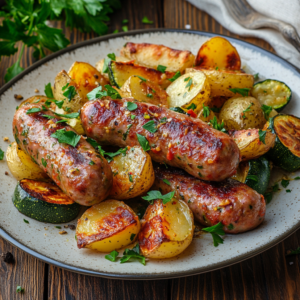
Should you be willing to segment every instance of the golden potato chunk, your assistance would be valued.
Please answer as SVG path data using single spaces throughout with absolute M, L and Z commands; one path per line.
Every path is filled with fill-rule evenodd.
M 151 68 L 156 69 L 160 65 L 167 67 L 166 71 L 173 72 L 182 71 L 187 68 L 192 66 L 195 60 L 195 56 L 189 51 L 185 50 L 177 50 L 167 47 L 163 45 L 159 45 L 146 43 L 135 43 L 127 42 L 121 50 L 121 55 L 129 59 L 134 59 L 136 64 L 142 65 Z
M 93 249 L 102 252 L 109 252 L 126 246 L 134 242 L 140 229 L 140 223 L 138 217 L 131 208 L 121 201 L 113 200 L 107 200 L 105 201 L 93 206 L 86 210 L 77 223 L 76 234 L 78 248 L 84 248 L 82 247 Z
M 213 37 L 204 43 L 200 48 L 196 57 L 195 66 L 199 66 L 203 68 L 214 68 L 232 70 L 240 70 L 241 66 L 241 62 L 240 57 L 235 47 L 226 39 L 222 37 Z
M 196 67 L 192 69 L 187 69 L 186 72 L 188 72 L 192 70 L 201 71 L 205 74 L 210 85 L 211 91 L 211 97 L 221 96 L 228 97 L 234 97 L 235 95 L 230 89 L 238 88 L 241 89 L 247 88 L 251 89 L 254 83 L 254 79 L 253 75 L 239 72 L 240 71 L 232 71 L 217 69 L 219 70 L 213 69 L 207 69 L 200 67 Z
M 154 204 L 148 206 L 142 222 L 142 226 L 138 238 L 140 249 L 143 255 L 150 258 L 160 259 L 169 258 L 177 255 L 184 251 L 189 246 L 192 241 L 194 229 L 194 220 L 193 215 L 187 204 L 184 201 L 173 198 L 170 202 L 163 204 L 162 200 L 155 200 Z
M 32 160 L 30 156 L 23 151 L 17 144 L 18 143 L 14 142 L 7 148 L 6 154 L 6 158 L 8 167 L 14 177 L 18 180 L 25 179 L 23 178 L 39 180 L 44 179 L 49 179 L 46 173 Z
M 201 72 L 190 72 L 192 73 L 187 73 L 181 76 L 177 79 L 167 88 L 166 92 L 170 96 L 169 103 L 170 107 L 181 107 L 184 109 L 186 109 L 193 104 L 197 107 L 194 109 L 195 113 L 199 113 L 203 106 L 208 104 L 210 100 L 210 87 L 205 75 Z
M 238 146 L 240 150 L 241 156 L 242 161 L 244 161 L 257 158 L 268 152 L 274 145 L 276 136 L 268 130 L 265 136 L 265 143 L 261 142 L 259 138 L 259 129 L 248 129 L 244 130 L 232 131 L 228 133 L 234 140 Z
M 150 189 L 154 182 L 155 177 L 151 159 L 150 155 L 143 150 L 140 146 L 135 146 L 131 148 L 128 147 L 125 155 L 121 154 L 113 158 L 113 160 L 109 163 L 113 173 L 113 186 L 109 196 L 116 199 L 123 200 L 133 198 L 138 196 L 144 193 Z
M 255 98 L 251 97 L 240 97 L 236 98 L 231 98 L 225 102 L 220 112 L 219 119 L 220 121 L 224 121 L 225 128 L 228 130 L 239 130 L 253 128 L 262 129 L 266 121 L 263 112 L 261 108 L 261 104 Z
M 127 81 L 124 84 L 121 89 L 121 94 L 122 98 L 131 97 L 139 101 L 144 102 L 150 103 L 156 105 L 162 105 L 166 107 L 169 107 L 168 101 L 169 97 L 165 90 L 164 90 L 159 86 L 152 82 L 148 80 L 143 82 L 138 76 L 132 75 L 134 76 L 129 77 Z

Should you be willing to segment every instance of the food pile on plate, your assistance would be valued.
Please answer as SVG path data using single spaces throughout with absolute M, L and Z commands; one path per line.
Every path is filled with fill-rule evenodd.
M 62 71 L 55 77 L 53 86 L 49 82 L 45 88 L 45 96 L 34 96 L 22 102 L 15 112 L 13 123 L 14 142 L 10 145 L 6 154 L 8 166 L 15 178 L 19 180 L 13 196 L 13 203 L 20 212 L 38 221 L 57 224 L 71 221 L 77 217 L 83 205 L 88 207 L 78 220 L 76 231 L 77 248 L 87 248 L 109 253 L 106 258 L 112 261 L 117 261 L 118 249 L 126 248 L 120 263 L 136 258 L 145 265 L 145 258 L 162 259 L 178 255 L 192 243 L 195 229 L 194 220 L 203 227 L 202 231 L 210 232 L 215 246 L 223 242 L 222 235 L 229 233 L 235 234 L 253 229 L 263 222 L 266 208 L 266 194 L 273 164 L 291 173 L 300 167 L 300 122 L 298 117 L 278 113 L 290 102 L 292 95 L 291 90 L 285 83 L 272 79 L 257 82 L 258 74 L 246 74 L 241 68 L 241 60 L 237 51 L 229 41 L 220 37 L 214 37 L 202 45 L 196 57 L 189 51 L 175 50 L 162 45 L 125 43 L 118 58 L 113 52 L 94 66 L 84 62 L 75 62 L 68 72 Z

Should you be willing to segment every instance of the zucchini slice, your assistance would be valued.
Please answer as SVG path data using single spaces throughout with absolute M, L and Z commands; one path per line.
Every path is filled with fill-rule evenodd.
M 265 80 L 255 84 L 254 85 L 251 92 L 252 96 L 256 98 L 262 105 L 266 105 L 270 106 L 278 112 L 279 112 L 290 102 L 292 95 L 291 89 L 283 82 L 276 80 L 270 79 Z
M 120 89 L 126 81 L 133 75 L 139 76 L 156 84 L 160 86 L 164 89 L 168 87 L 172 83 L 168 79 L 172 78 L 176 74 L 173 72 L 167 72 L 163 73 L 157 70 L 148 68 L 143 66 L 136 65 L 131 62 L 122 62 L 110 61 L 108 68 L 109 77 L 111 85 L 115 86 Z
M 270 119 L 268 128 L 271 129 L 272 133 L 276 134 L 275 145 L 267 154 L 269 159 L 272 160 L 275 165 L 280 167 L 286 171 L 291 172 L 295 171 L 300 168 L 300 118 L 290 115 L 279 114 L 274 117 Z
M 231 177 L 247 185 L 259 193 L 263 195 L 266 191 L 270 180 L 271 166 L 270 162 L 263 156 L 259 158 L 240 163 L 240 164 L 237 170 L 237 174 Z
M 27 179 L 19 181 L 15 189 L 13 197 L 13 203 L 18 210 L 25 215 L 40 222 L 54 223 L 63 223 L 71 221 L 76 218 L 80 210 L 80 205 L 74 202 L 55 185 L 51 183 Z

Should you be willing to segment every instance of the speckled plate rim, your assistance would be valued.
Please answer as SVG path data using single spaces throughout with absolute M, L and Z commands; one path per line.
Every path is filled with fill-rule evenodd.
M 294 226 L 268 243 L 251 251 L 244 255 L 227 260 L 224 262 L 216 263 L 207 267 L 203 267 L 187 271 L 178 272 L 176 275 L 172 275 L 153 273 L 149 275 L 142 274 L 136 275 L 101 272 L 92 271 L 87 269 L 75 267 L 60 262 L 41 254 L 21 243 L 18 240 L 11 236 L 4 230 L 0 227 L 0 235 L 10 243 L 29 254 L 47 263 L 67 270 L 86 275 L 95 276 L 114 279 L 141 280 L 169 279 L 195 275 L 223 268 L 238 263 L 255 256 L 273 247 L 287 238 L 300 228 L 300 219 Z M 222 36 L 231 41 L 265 55 L 279 63 L 300 77 L 300 70 L 296 67 L 275 54 L 272 53 L 260 47 L 244 41 L 224 35 L 192 30 L 157 28 L 159 29 L 150 29 L 136 30 L 115 34 L 108 35 L 81 42 L 54 53 L 44 58 L 30 66 L 17 76 L 6 84 L 0 89 L 0 95 L 1 95 L 26 75 L 45 63 L 66 53 L 71 52 L 76 49 L 97 43 L 120 37 L 149 33 L 168 32 L 172 32 L 192 34 L 209 37 L 218 36 Z

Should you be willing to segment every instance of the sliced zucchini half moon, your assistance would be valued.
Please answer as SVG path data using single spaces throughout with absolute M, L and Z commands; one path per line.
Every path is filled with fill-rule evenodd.
M 13 197 L 13 204 L 20 212 L 27 216 L 40 222 L 57 223 L 63 223 L 71 221 L 76 218 L 80 210 L 80 205 L 76 203 L 65 194 L 54 184 L 47 182 L 26 179 L 22 179 L 16 186 Z
M 270 106 L 278 112 L 279 112 L 288 104 L 291 99 L 292 95 L 291 89 L 283 82 L 276 80 L 270 79 L 265 80 L 255 84 L 254 85 L 251 92 L 252 96 L 256 98 L 262 105 L 266 105 Z
M 264 156 L 260 157 L 260 158 L 243 162 L 240 163 L 236 174 L 232 178 L 244 183 L 259 193 L 263 195 L 266 191 L 270 180 L 271 166 L 270 162 Z
M 274 117 L 270 119 L 268 128 L 276 135 L 275 144 L 274 146 L 267 154 L 270 160 L 272 160 L 274 164 L 289 172 L 295 171 L 300 168 L 300 119 L 292 115 L 279 114 Z

